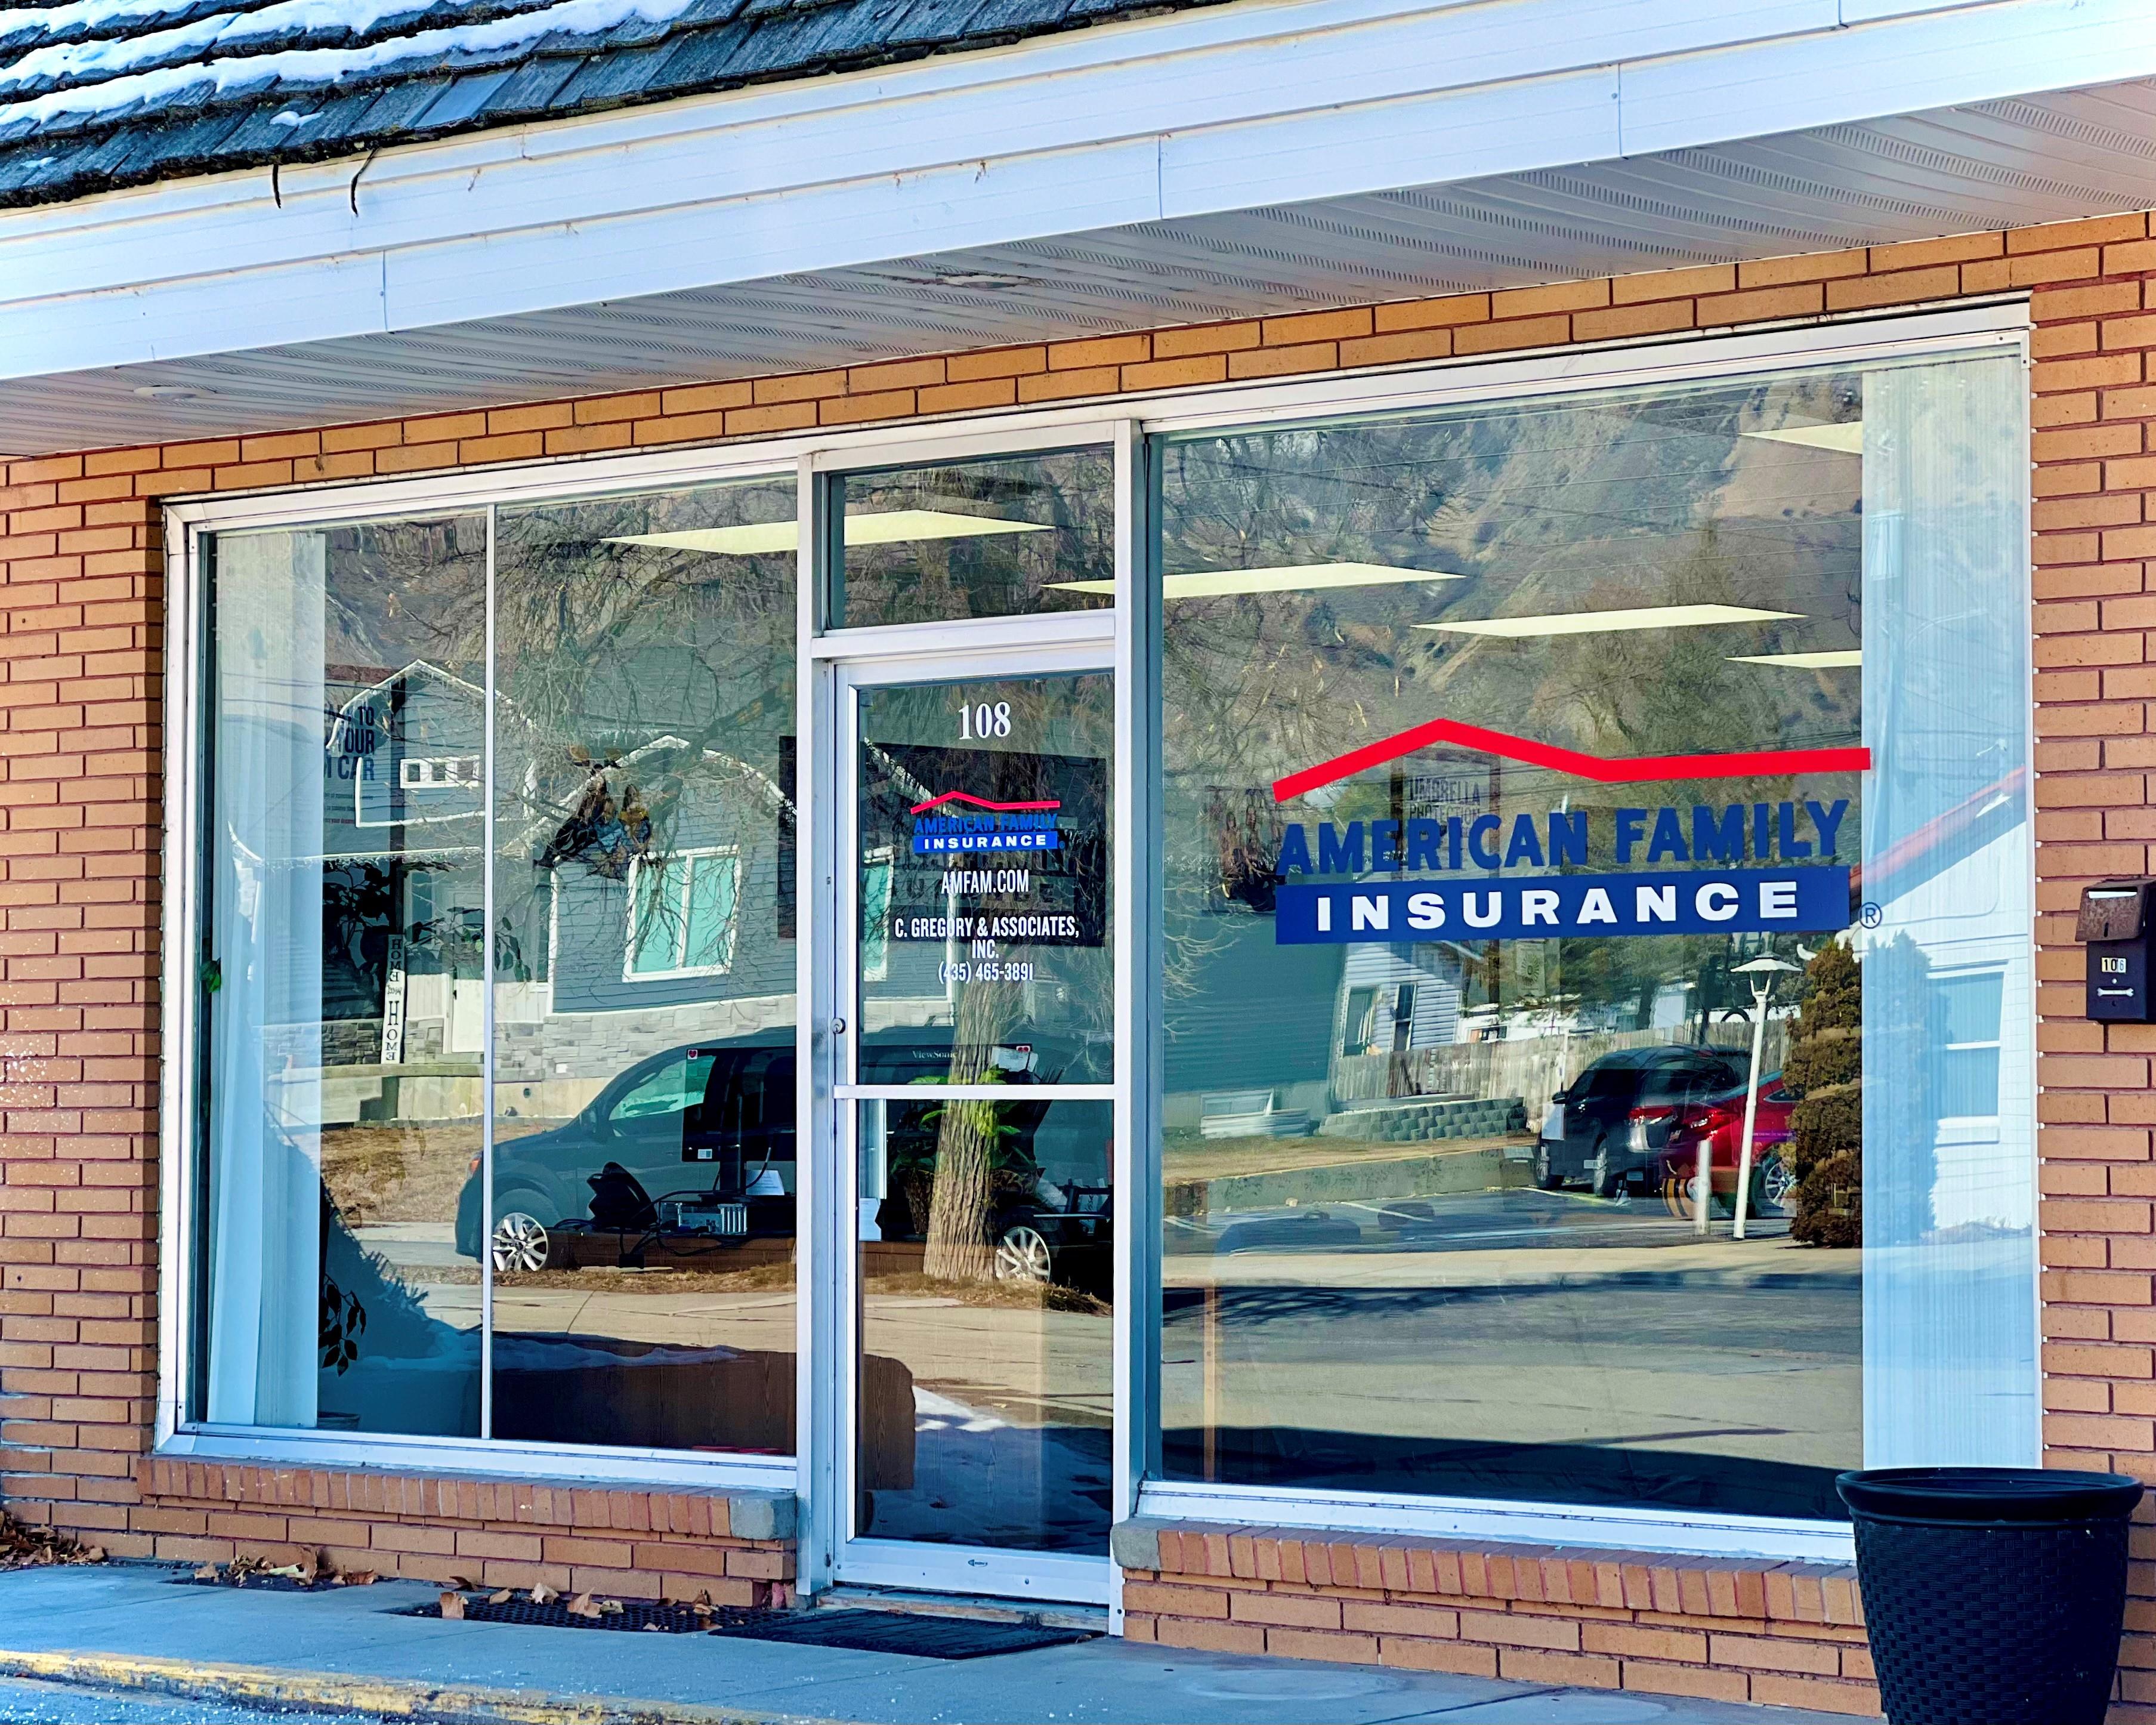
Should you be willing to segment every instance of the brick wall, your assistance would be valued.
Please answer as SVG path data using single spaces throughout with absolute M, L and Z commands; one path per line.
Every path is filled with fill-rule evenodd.
M 55 456 L 12 463 L 0 487 L 0 573 L 9 616 L 0 695 L 0 1375 L 8 1496 L 17 1513 L 96 1533 L 116 1549 L 147 1549 L 154 1514 L 135 1464 L 148 1442 L 153 1358 L 160 564 L 159 498 L 578 454 L 1207 383 L 1510 352 L 2028 290 L 2034 305 L 2041 1093 L 2047 1440 L 2056 1461 L 2156 1473 L 2156 1104 L 2148 1088 L 2156 1029 L 2092 1026 L 2082 1018 L 2071 910 L 2087 879 L 2151 871 L 2156 818 L 2145 806 L 2156 677 L 2152 418 L 2156 413 L 2156 240 L 2143 214 L 1795 258 L 1406 302 L 313 431 Z M 2138 1546 L 2122 1717 L 2156 1722 L 2156 1525 Z
M 1271 1528 L 1128 1524 L 1117 1541 L 1127 1569 L 1127 1633 L 1134 1640 L 1224 1651 L 1277 1655 L 1861 1714 L 1878 1712 L 1853 1568 L 1794 1563 L 1775 1564 L 1526 1546 L 1497 1548 L 1460 1542 L 1322 1535 Z
M 714 1604 L 749 1607 L 785 1602 L 793 1575 L 791 1499 L 749 1493 L 615 1489 L 416 1473 L 277 1468 L 142 1458 L 133 1471 L 142 1500 L 130 1518 L 136 1535 L 149 1535 L 156 1556 L 201 1562 L 227 1562 L 242 1552 L 284 1560 L 326 1553 L 341 1574 L 370 1569 L 380 1575 L 527 1589 L 542 1583 L 560 1592 L 592 1591 L 610 1596 L 691 1599 L 706 1593 Z

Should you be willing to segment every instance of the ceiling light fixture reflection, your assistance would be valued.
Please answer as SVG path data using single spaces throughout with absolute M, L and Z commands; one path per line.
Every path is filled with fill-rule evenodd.
M 1756 655 L 1730 655 L 1729 662 L 1764 665 L 1808 669 L 1821 669 L 1856 667 L 1861 664 L 1861 649 L 1803 651 Z
M 1223 596 L 1332 589 L 1465 579 L 1464 576 L 1450 572 L 1421 570 L 1354 562 L 1338 562 L 1291 566 L 1268 566 L 1233 570 L 1168 574 L 1163 578 L 1163 598 L 1169 602 Z M 1111 578 L 1047 583 L 1053 588 L 1089 594 L 1113 595 L 1116 585 Z
M 1512 617 L 1471 621 L 1418 624 L 1414 627 L 1430 630 L 1511 639 L 1532 639 L 1578 634 L 1664 629 L 1722 624 L 1798 619 L 1803 614 L 1718 604 L 1697 604 Z
M 1052 531 L 1048 525 L 934 510 L 901 510 L 848 516 L 844 539 L 848 546 L 865 546 Z M 740 556 L 793 552 L 798 543 L 798 523 L 787 521 L 612 537 L 604 542 Z
M 1746 432 L 1741 435 L 1758 439 L 1779 442 L 1842 454 L 1861 456 L 1863 446 L 1863 424 L 1861 420 L 1840 424 L 1795 426 L 1774 430 Z

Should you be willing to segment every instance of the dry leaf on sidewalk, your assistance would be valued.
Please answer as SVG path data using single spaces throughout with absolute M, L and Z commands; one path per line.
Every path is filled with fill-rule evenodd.
M 83 1548 L 72 1538 L 51 1527 L 27 1525 L 0 1511 L 0 1570 L 56 1564 L 75 1564 L 106 1562 L 106 1553 L 101 1547 Z
M 462 1594 L 455 1590 L 445 1589 L 439 1594 L 439 1599 L 441 1617 L 445 1620 L 460 1620 L 465 1618 L 465 1602 Z
M 220 1579 L 220 1571 L 218 1566 L 213 1563 L 203 1564 L 194 1573 L 193 1579 L 198 1581 L 215 1581 Z
M 343 1585 L 356 1586 L 372 1585 L 378 1579 L 377 1573 L 370 1569 L 362 1569 L 341 1575 L 336 1579 Z
M 506 1588 L 495 1590 L 488 1595 L 487 1603 L 491 1605 L 501 1605 L 510 1603 L 514 1597 L 513 1590 Z
M 559 1599 L 560 1595 L 542 1582 L 534 1583 L 529 1596 L 532 1603 L 542 1605 L 551 1604 Z
M 596 1620 L 602 1615 L 590 1592 L 581 1592 L 570 1599 L 564 1609 L 571 1615 Z

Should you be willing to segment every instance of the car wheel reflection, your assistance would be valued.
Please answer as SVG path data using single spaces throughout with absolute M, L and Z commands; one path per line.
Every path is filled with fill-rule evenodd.
M 537 1218 L 526 1212 L 513 1209 L 502 1214 L 495 1224 L 491 1243 L 491 1256 L 497 1272 L 536 1271 L 546 1268 L 549 1244 L 547 1231 Z
M 1046 1284 L 1052 1280 L 1053 1260 L 1051 1250 L 1045 1236 L 1030 1224 L 1017 1223 L 1006 1228 L 998 1239 L 993 1265 L 998 1281 Z
M 1794 1208 L 1794 1195 L 1798 1182 L 1794 1168 L 1786 1158 L 1775 1153 L 1768 1157 L 1760 1176 L 1760 1193 L 1763 1209 L 1769 1214 L 1785 1214 Z
M 1625 1179 L 1606 1138 L 1601 1138 L 1597 1141 L 1592 1164 L 1591 1188 L 1596 1196 L 1606 1199 L 1614 1199 L 1623 1195 Z

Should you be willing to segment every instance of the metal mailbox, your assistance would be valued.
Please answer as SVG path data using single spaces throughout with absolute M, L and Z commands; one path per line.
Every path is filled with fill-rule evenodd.
M 2086 1014 L 2093 1020 L 2146 1023 L 2156 1019 L 2152 1011 L 2150 946 L 2156 927 L 2150 901 L 2156 879 L 2110 880 L 2084 889 L 2076 932 L 2087 948 Z

